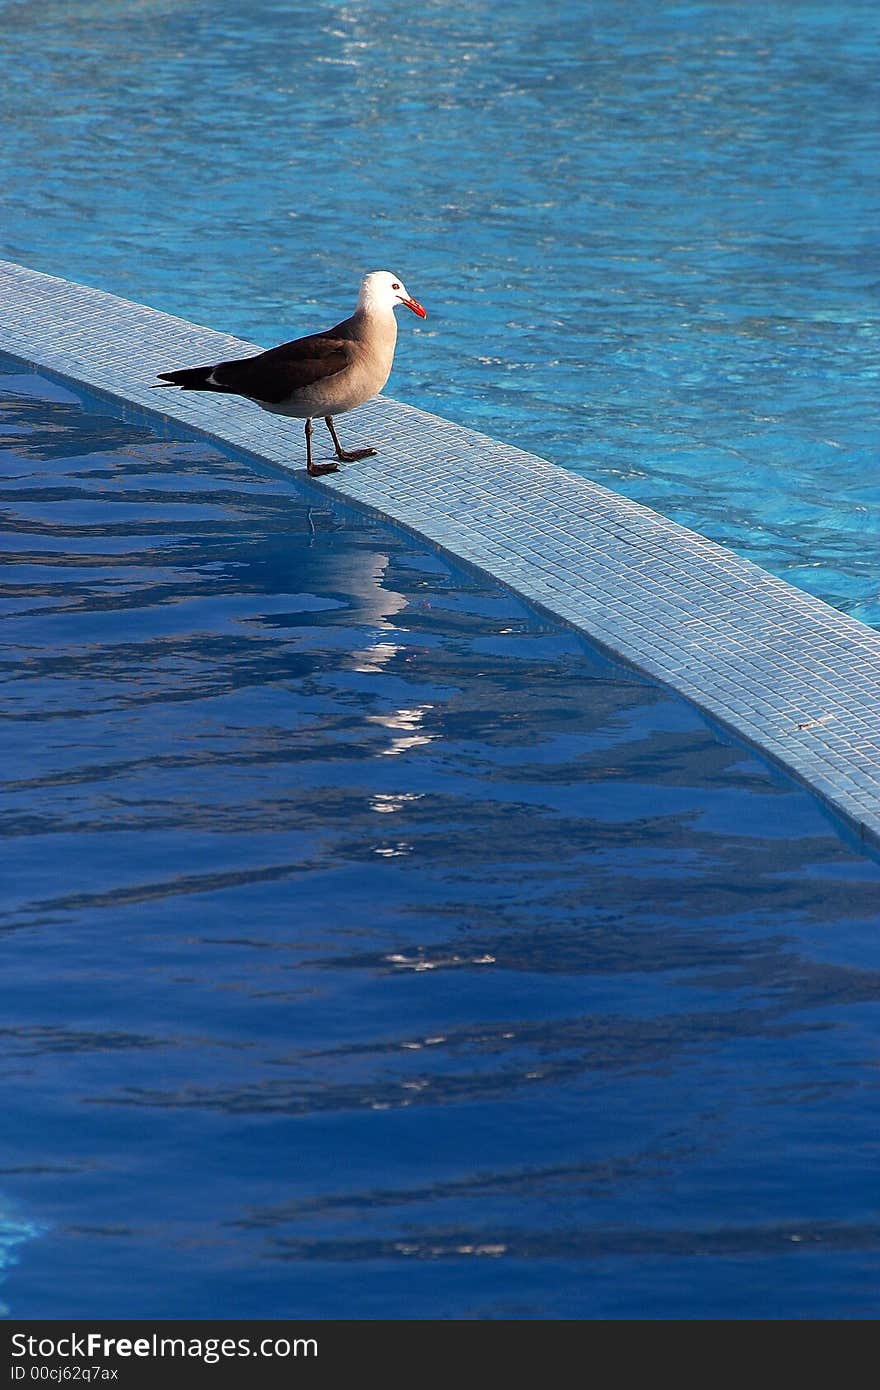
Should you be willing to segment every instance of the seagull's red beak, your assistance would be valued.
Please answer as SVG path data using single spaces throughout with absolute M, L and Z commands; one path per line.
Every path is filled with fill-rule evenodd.
M 423 319 L 427 317 L 426 310 L 418 301 L 413 298 L 406 298 L 400 297 L 402 303 L 417 315 Z

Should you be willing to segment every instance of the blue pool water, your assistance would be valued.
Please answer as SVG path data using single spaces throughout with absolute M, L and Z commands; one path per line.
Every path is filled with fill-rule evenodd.
M 877 461 L 878 109 L 880 9 L 873 0 L 684 0 L 559 0 L 555 5 L 387 1 L 291 3 L 287 0 L 42 0 L 39 5 L 0 0 L 3 212 L 0 253 L 269 345 L 347 314 L 362 271 L 385 266 L 400 273 L 431 314 L 424 327 L 407 321 L 389 390 L 402 398 L 526 447 L 657 507 L 869 622 L 879 622 Z
M 4 514 L 2 714 L 3 829 L 0 1240 L 3 1299 L 15 1317 L 853 1318 L 877 1316 L 877 930 L 880 865 L 846 842 L 808 794 L 708 726 L 685 702 L 595 655 L 582 640 L 411 537 L 221 448 L 0 359 L 0 490 Z

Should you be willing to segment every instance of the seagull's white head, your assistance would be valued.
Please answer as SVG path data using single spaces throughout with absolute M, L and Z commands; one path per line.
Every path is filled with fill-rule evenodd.
M 388 271 L 378 271 L 367 274 L 361 285 L 357 307 L 373 311 L 386 312 L 394 310 L 399 302 L 405 305 L 421 318 L 426 318 L 426 311 L 420 303 L 409 295 L 401 279 Z

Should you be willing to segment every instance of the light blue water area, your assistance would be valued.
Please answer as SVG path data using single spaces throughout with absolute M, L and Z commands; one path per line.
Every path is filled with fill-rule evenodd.
M 40 0 L 1 0 L 2 254 L 269 344 L 331 323 L 349 311 L 362 272 L 389 266 L 429 308 L 425 326 L 407 321 L 390 390 L 402 398 L 524 446 L 647 502 L 870 622 L 879 622 L 877 444 L 880 9 L 873 0 L 698 0 L 558 0 L 558 4 L 369 0 L 353 5 L 282 0 Z
M 851 846 L 804 791 L 716 733 L 683 701 L 600 659 L 577 637 L 412 538 L 328 499 L 317 487 L 93 399 L 6 359 L 0 379 L 2 702 L 2 914 L 0 918 L 0 1229 L 4 1300 L 15 1317 L 407 1318 L 858 1317 L 877 1316 L 877 929 L 880 865 Z

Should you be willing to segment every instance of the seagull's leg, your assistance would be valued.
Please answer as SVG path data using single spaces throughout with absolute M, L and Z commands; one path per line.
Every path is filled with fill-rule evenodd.
M 321 464 L 314 464 L 312 456 L 312 447 L 311 443 L 313 432 L 312 418 L 306 418 L 305 433 L 307 452 L 307 470 L 310 475 L 315 476 L 338 471 L 337 463 Z
M 342 449 L 331 416 L 326 416 L 325 421 L 332 438 L 337 458 L 345 462 L 351 462 L 377 454 L 376 450 L 372 448 L 365 448 L 349 451 Z

